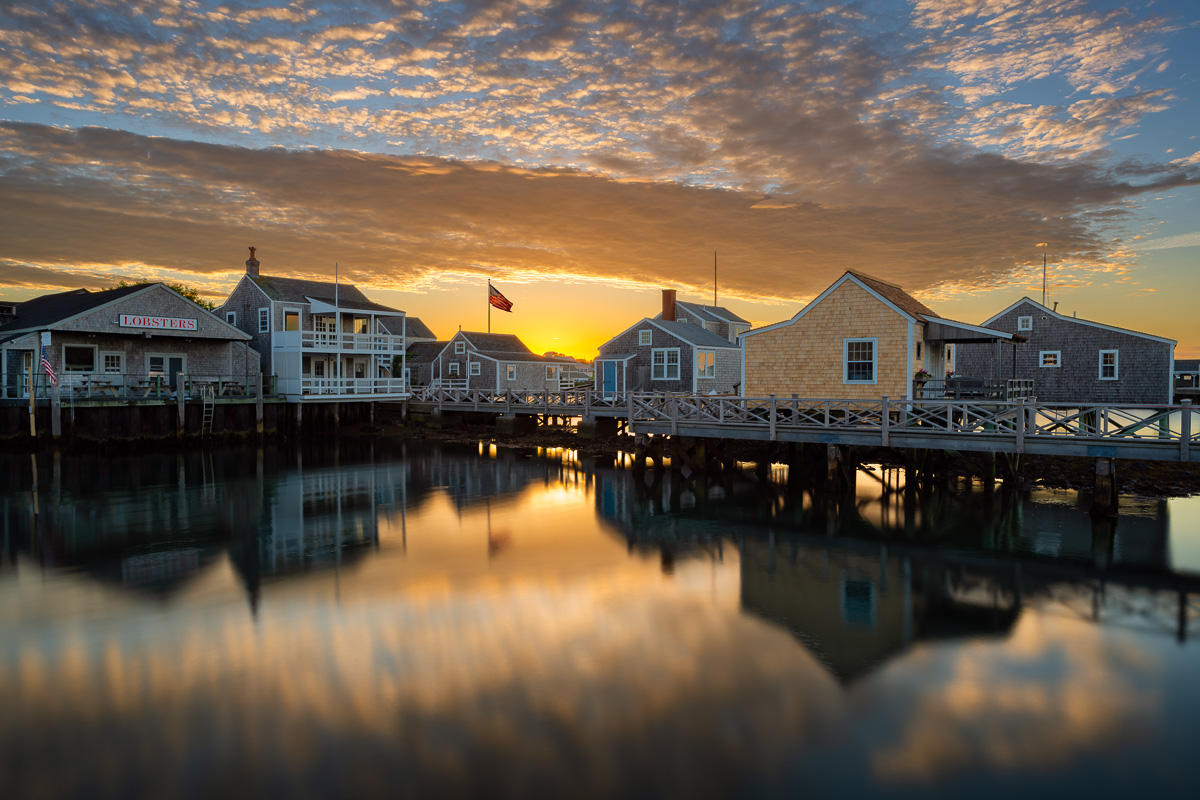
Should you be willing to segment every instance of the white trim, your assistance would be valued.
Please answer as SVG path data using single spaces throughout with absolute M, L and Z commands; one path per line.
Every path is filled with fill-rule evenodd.
M 99 358 L 97 345 L 64 342 L 60 344 L 60 357 L 59 372 L 65 374 L 69 372 L 90 373 L 94 373 L 102 371 Z M 84 370 L 70 370 L 67 365 L 66 352 L 66 348 L 83 349 L 89 349 L 92 353 L 92 368 Z
M 270 304 L 268 307 L 258 307 L 258 322 L 257 329 L 258 333 L 271 333 L 271 314 L 272 308 Z M 264 320 L 264 311 L 265 312 L 265 319 Z
M 97 359 L 99 370 L 97 371 L 107 374 L 123 374 L 125 371 L 126 355 L 124 351 L 99 351 L 97 355 Z M 117 370 L 110 372 L 105 368 L 104 361 L 108 356 L 115 356 L 119 361 L 119 366 Z
M 911 376 L 915 374 L 915 362 L 914 353 L 916 337 L 915 334 L 916 324 L 909 321 L 907 330 L 908 342 L 907 354 L 906 375 Z M 907 397 L 912 394 L 911 387 L 911 378 L 910 377 L 904 388 L 903 395 Z M 876 383 L 878 379 L 878 354 L 876 345 L 874 354 L 875 364 L 875 371 Z M 844 380 L 847 371 L 846 366 L 846 359 L 843 357 L 843 364 Z M 844 339 L 844 356 L 846 347 Z
M 1023 298 L 987 320 L 982 324 L 986 326 L 1012 311 L 1024 303 L 1028 303 L 1035 309 L 1059 319 L 1115 332 L 1129 335 L 1173 345 L 1177 345 L 1178 341 L 1166 338 L 1079 318 L 1074 316 L 1068 316 L 1055 311 L 1027 297 Z
M 468 361 L 468 376 L 481 376 L 481 362 L 477 361 Z
M 145 352 L 144 357 L 145 373 L 148 377 L 151 374 L 150 365 L 151 358 L 162 358 L 164 363 L 162 375 L 172 381 L 176 376 L 167 374 L 166 371 L 169 367 L 169 359 L 177 357 L 181 359 L 181 367 L 180 372 L 187 374 L 187 353 Z
M 232 326 L 236 327 L 237 315 L 236 309 L 231 311 L 225 311 L 225 319 L 226 323 Z
M 681 348 L 676 347 L 674 348 L 652 348 L 650 355 L 650 381 L 662 381 L 673 380 L 677 381 L 681 379 Z M 663 367 L 664 377 L 655 377 L 655 354 L 660 353 L 664 353 Z M 669 367 L 671 366 L 669 358 L 670 353 L 675 353 L 675 373 L 673 376 L 669 374 Z
M 460 341 L 454 341 L 454 346 L 453 355 L 466 354 L 466 340 Z
M 514 363 L 509 363 L 505 365 L 506 367 L 506 381 L 513 381 L 517 380 L 517 365 Z
M 1041 368 L 1060 368 L 1062 364 L 1061 350 L 1044 350 L 1039 352 L 1039 362 L 1038 366 Z M 1054 363 L 1050 364 L 1046 363 L 1046 355 L 1053 355 L 1054 359 Z
M 842 359 L 843 371 L 843 384 L 850 385 L 870 385 L 878 383 L 878 364 L 879 360 L 878 343 L 878 337 L 843 337 L 843 355 Z M 849 380 L 848 357 L 849 344 L 861 342 L 869 342 L 872 346 L 872 378 L 868 380 Z M 912 362 L 911 337 L 911 326 L 910 335 L 909 366 Z
M 646 328 L 648 329 L 642 329 L 638 331 L 638 346 L 640 347 L 653 345 L 653 330 Z
M 894 311 L 910 322 L 917 322 L 916 318 L 901 309 L 893 303 L 865 284 L 850 272 L 846 272 L 840 278 L 808 304 L 789 320 L 745 332 L 740 336 L 744 337 L 759 334 L 796 323 L 804 316 L 844 283 L 849 280 L 886 306 Z
M 448 376 L 460 376 L 459 368 L 460 362 L 454 361 L 450 361 L 448 364 Z
M 1098 380 L 1107 381 L 1112 381 L 1119 380 L 1119 350 L 1115 349 L 1102 349 L 1098 351 Z M 1113 376 L 1104 376 L 1104 356 L 1107 354 L 1113 354 Z

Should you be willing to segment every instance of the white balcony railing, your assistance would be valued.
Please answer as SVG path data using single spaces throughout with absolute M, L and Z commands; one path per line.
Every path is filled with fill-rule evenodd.
M 398 397 L 407 396 L 409 390 L 402 378 L 324 378 L 304 377 L 298 380 L 279 380 L 280 393 L 290 396 L 338 396 L 373 397 Z
M 274 334 L 274 350 L 319 352 L 397 354 L 405 351 L 404 337 L 384 334 L 363 334 L 310 331 L 285 331 Z

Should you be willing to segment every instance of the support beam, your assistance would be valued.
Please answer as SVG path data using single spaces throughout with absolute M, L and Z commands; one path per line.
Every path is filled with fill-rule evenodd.
M 1116 486 L 1116 473 L 1115 460 L 1111 458 L 1098 458 L 1095 463 L 1094 486 L 1090 514 L 1095 517 L 1116 517 L 1118 513 L 1118 507 L 1119 501 Z

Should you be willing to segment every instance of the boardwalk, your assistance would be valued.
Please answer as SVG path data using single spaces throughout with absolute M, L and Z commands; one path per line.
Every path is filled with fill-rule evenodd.
M 907 401 L 758 398 L 599 392 L 584 390 L 549 393 L 500 393 L 416 389 L 411 403 L 425 409 L 623 419 L 632 433 L 691 437 L 1047 455 L 1078 456 L 1188 462 L 1200 441 L 1200 421 L 1189 399 L 1176 406 L 1139 406 L 1040 404 L 1036 402 L 953 399 Z

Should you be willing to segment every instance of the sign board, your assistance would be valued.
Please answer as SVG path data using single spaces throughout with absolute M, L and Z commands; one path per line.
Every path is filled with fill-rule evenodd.
M 125 314 L 121 314 L 119 321 L 120 327 L 127 327 L 166 330 L 195 331 L 199 328 L 196 319 L 188 319 L 159 317 Z
M 41 347 L 49 347 L 51 344 L 51 333 L 47 331 L 41 333 Z

